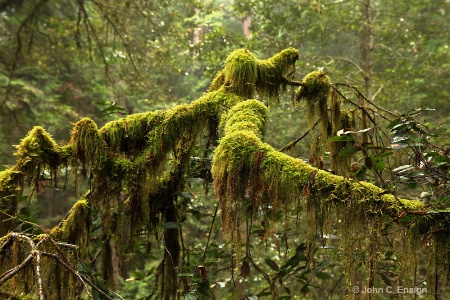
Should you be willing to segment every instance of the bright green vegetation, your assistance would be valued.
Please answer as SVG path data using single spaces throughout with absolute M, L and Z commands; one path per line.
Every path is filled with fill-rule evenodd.
M 158 268 L 160 272 L 159 287 L 163 299 L 175 299 L 180 292 L 176 287 L 177 269 L 181 262 L 177 202 L 177 193 L 185 187 L 192 151 L 197 143 L 218 144 L 213 153 L 212 172 L 216 196 L 220 202 L 222 221 L 222 230 L 226 240 L 235 250 L 237 261 L 248 255 L 249 247 L 246 233 L 257 215 L 263 215 L 268 225 L 276 223 L 278 216 L 306 207 L 308 254 L 314 266 L 313 246 L 316 235 L 336 227 L 340 235 L 340 246 L 345 256 L 345 269 L 347 284 L 351 286 L 355 284 L 358 261 L 353 253 L 369 257 L 365 271 L 370 283 L 376 271 L 373 258 L 378 254 L 376 245 L 382 237 L 381 230 L 392 219 L 399 221 L 388 224 L 396 227 L 398 239 L 413 250 L 418 246 L 418 236 L 428 237 L 426 251 L 436 258 L 429 267 L 430 282 L 439 274 L 448 273 L 448 221 L 445 215 L 428 212 L 422 201 L 401 199 L 370 183 L 341 176 L 314 167 L 298 159 L 280 152 L 264 142 L 265 131 L 270 113 L 262 102 L 254 99 L 257 95 L 274 99 L 289 82 L 286 78 L 293 69 L 298 56 L 297 50 L 289 48 L 266 60 L 258 60 L 253 53 L 245 49 L 234 51 L 226 60 L 224 70 L 219 73 L 211 85 L 209 92 L 191 103 L 178 105 L 166 110 L 134 114 L 108 123 L 99 129 L 93 120 L 85 118 L 75 123 L 68 144 L 60 147 L 42 127 L 34 127 L 18 146 L 16 165 L 0 173 L 1 208 L 12 216 L 17 214 L 17 200 L 26 186 L 34 192 L 38 188 L 40 177 L 46 169 L 50 175 L 50 181 L 56 183 L 59 168 L 70 168 L 77 177 L 89 177 L 90 189 L 73 207 L 65 219 L 48 233 L 36 237 L 38 247 L 22 247 L 27 241 L 8 232 L 16 228 L 16 221 L 3 222 L 1 232 L 4 236 L 0 241 L 0 274 L 17 265 L 29 254 L 36 262 L 38 250 L 65 257 L 65 261 L 73 266 L 77 264 L 71 247 L 55 249 L 57 240 L 77 246 L 78 254 L 82 259 L 88 255 L 92 236 L 102 241 L 101 259 L 103 276 L 106 286 L 113 290 L 114 255 L 123 260 L 133 253 L 138 232 L 164 227 L 164 257 Z M 337 110 L 335 121 L 328 119 L 327 104 L 331 96 L 331 82 L 329 77 L 321 71 L 315 71 L 304 77 L 296 98 L 307 101 L 309 120 L 320 117 L 323 124 L 322 136 L 328 137 L 329 128 L 336 129 L 331 123 L 351 124 L 351 114 Z M 46 260 L 41 262 L 44 271 L 66 279 L 58 285 L 54 278 L 49 286 L 54 287 L 48 299 L 71 296 L 81 291 L 77 278 L 58 264 Z M 38 293 L 36 285 L 27 283 L 34 273 L 31 263 L 11 280 L 18 293 Z M 400 266 L 410 266 L 403 269 L 406 282 L 418 260 L 415 251 L 403 252 L 398 257 Z M 403 216 L 419 216 L 406 222 L 400 221 Z M 10 218 L 2 214 L 2 221 Z M 219 131 L 222 137 L 216 140 Z

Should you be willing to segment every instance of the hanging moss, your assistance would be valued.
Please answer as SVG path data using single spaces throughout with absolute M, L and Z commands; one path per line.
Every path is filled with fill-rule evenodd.
M 405 286 L 414 286 L 417 282 L 417 267 L 420 262 L 425 262 L 427 266 L 426 286 L 430 295 L 434 295 L 439 292 L 440 286 L 447 286 L 450 272 L 450 228 L 450 216 L 445 212 L 441 214 L 435 212 L 431 214 L 422 214 L 414 215 L 398 232 L 398 243 L 395 244 L 399 257 L 399 268 L 401 272 L 400 282 Z
M 226 91 L 243 97 L 247 99 L 253 98 L 255 94 L 255 85 L 257 77 L 256 60 L 255 55 L 246 49 L 240 49 L 231 53 L 226 59 L 224 69 L 224 86 L 226 87 Z
M 147 145 L 146 141 L 146 137 L 150 131 L 154 129 L 155 126 L 159 125 L 164 116 L 164 112 L 160 111 L 155 111 L 153 112 L 139 113 L 131 115 L 121 119 L 107 123 L 100 130 L 105 141 L 110 149 L 117 153 L 127 154 L 129 156 L 134 156 L 144 150 Z
M 136 114 L 108 123 L 99 130 L 92 120 L 85 118 L 75 124 L 69 145 L 59 148 L 42 128 L 36 126 L 18 146 L 16 166 L 0 173 L 0 199 L 15 215 L 18 203 L 4 201 L 10 194 L 19 197 L 25 175 L 29 181 L 45 169 L 55 170 L 69 161 L 74 165 L 93 172 L 94 178 L 88 201 L 83 199 L 76 203 L 65 220 L 51 231 L 53 237 L 79 246 L 82 258 L 87 255 L 93 210 L 101 217 L 102 231 L 101 240 L 123 242 L 121 234 L 130 246 L 127 250 L 131 252 L 135 243 L 132 236 L 143 229 L 147 230 L 161 222 L 178 222 L 175 193 L 183 189 L 190 160 L 191 150 L 207 129 L 210 136 L 217 137 L 216 130 L 221 127 L 223 136 L 214 152 L 213 167 L 214 185 L 222 210 L 222 229 L 227 240 L 238 245 L 243 244 L 246 218 L 265 212 L 268 225 L 273 221 L 267 214 L 269 208 L 272 214 L 286 213 L 305 202 L 307 213 L 307 234 L 310 252 L 318 231 L 330 230 L 342 219 L 338 227 L 342 234 L 342 250 L 356 254 L 345 258 L 347 281 L 352 284 L 358 276 L 357 267 L 364 257 L 376 258 L 377 252 L 376 244 L 385 221 L 381 216 L 388 215 L 394 220 L 401 213 L 408 213 L 424 209 L 423 202 L 400 199 L 369 183 L 356 181 L 317 169 L 300 160 L 281 153 L 262 141 L 268 118 L 268 108 L 256 100 L 244 100 L 255 96 L 256 91 L 263 97 L 277 98 L 280 90 L 284 88 L 298 58 L 298 51 L 291 47 L 266 60 L 257 60 L 252 53 L 244 49 L 233 52 L 226 60 L 224 70 L 217 75 L 210 87 L 210 92 L 190 104 L 178 105 L 168 110 Z M 331 105 L 333 122 L 340 125 L 332 129 L 328 120 L 327 103 L 331 82 L 325 72 L 317 71 L 309 74 L 304 78 L 296 99 L 307 101 L 310 121 L 319 116 L 322 121 L 322 134 L 324 141 L 329 132 L 352 126 L 351 114 L 339 110 L 339 104 Z M 447 267 L 438 267 L 448 263 L 443 255 L 448 253 L 449 243 L 440 232 L 447 233 L 448 224 L 435 221 L 443 219 L 427 215 L 428 219 L 414 221 L 415 234 L 405 233 L 412 238 L 429 237 L 433 257 L 440 256 L 430 264 L 431 270 L 442 276 Z M 165 231 L 165 241 L 168 251 L 161 265 L 165 282 L 175 283 L 180 249 L 178 228 L 170 228 Z M 19 250 L 22 244 L 9 238 L 0 239 L 0 253 L 5 252 L 12 266 L 18 265 L 23 257 Z M 113 252 L 122 245 L 105 244 L 103 256 L 107 279 L 111 282 Z M 68 285 L 59 281 L 47 272 L 52 281 L 50 289 L 61 291 Z M 175 292 L 174 285 L 164 290 L 168 296 Z M 57 297 L 72 299 L 75 294 L 68 296 L 60 292 Z M 53 247 L 49 243 L 42 243 L 45 252 Z M 27 292 L 33 288 L 25 284 L 20 290 Z M 0 255 L 0 269 L 6 259 Z M 366 276 L 373 279 L 373 269 Z M 53 269 L 58 276 L 62 274 L 59 270 Z
M 81 257 L 85 257 L 87 253 L 89 242 L 90 237 L 91 219 L 91 211 L 87 200 L 82 199 L 78 201 L 72 206 L 71 210 L 68 215 L 62 223 L 60 227 L 61 230 L 57 229 L 52 230 L 52 234 L 53 234 L 59 239 L 68 243 L 79 246 L 80 252 Z
M 302 85 L 296 93 L 295 100 L 298 102 L 303 100 L 306 101 L 308 121 L 310 127 L 312 127 L 318 116 L 320 119 L 323 139 L 326 140 L 329 134 L 330 128 L 329 122 L 327 102 L 331 87 L 331 82 L 327 74 L 322 71 L 313 71 L 305 76 L 302 81 Z
M 4 236 L 10 231 L 14 229 L 16 225 L 16 221 L 10 217 L 15 215 L 17 211 L 18 206 L 18 202 L 22 194 L 23 177 L 23 173 L 19 171 L 12 169 L 8 169 L 0 172 L 0 210 L 6 212 L 4 213 L 0 212 L 0 237 Z
M 245 49 L 240 49 L 230 54 L 226 60 L 224 70 L 220 71 L 213 80 L 208 90 L 209 92 L 218 90 L 222 87 L 226 87 L 226 91 L 243 97 L 247 99 L 252 99 L 255 95 L 255 90 L 263 99 L 279 101 L 278 100 L 280 90 L 284 90 L 288 81 L 286 78 L 294 74 L 295 68 L 295 63 L 298 59 L 298 50 L 292 48 L 288 48 L 266 60 L 256 59 L 252 53 Z
M 399 199 L 392 195 L 386 193 L 380 188 L 367 182 L 358 182 L 314 168 L 300 160 L 281 153 L 261 141 L 262 134 L 261 129 L 266 117 L 262 104 L 253 100 L 249 100 L 239 104 L 227 114 L 225 126 L 225 133 L 214 153 L 213 168 L 214 183 L 216 193 L 221 202 L 222 212 L 222 223 L 224 235 L 230 240 L 238 244 L 242 241 L 242 220 L 246 219 L 248 209 L 257 210 L 262 210 L 266 207 L 281 210 L 297 205 L 299 198 L 311 195 L 325 207 L 335 202 L 344 203 L 354 203 L 355 210 L 348 210 L 347 214 L 352 216 L 357 212 L 362 216 L 367 214 L 374 215 L 388 214 L 395 216 L 405 210 L 415 210 L 423 208 L 423 203 L 419 201 Z M 250 126 L 248 120 L 258 120 L 256 125 Z
M 15 154 L 17 157 L 17 161 L 14 169 L 23 173 L 29 185 L 33 182 L 34 183 L 40 176 L 42 171 L 45 169 L 49 170 L 53 177 L 56 174 L 58 165 L 61 164 L 61 159 L 59 153 L 59 148 L 49 133 L 46 132 L 44 128 L 37 126 L 28 132 L 28 133 L 18 146 L 16 146 L 17 150 Z
M 17 266 L 27 258 L 31 249 L 29 243 L 23 239 L 18 239 L 14 233 L 10 233 L 4 238 L 0 239 L 0 274 L 5 274 L 5 272 Z M 34 269 L 30 259 L 29 259 L 27 264 L 20 270 L 21 276 L 17 276 L 6 281 L 1 287 L 1 291 L 11 293 L 12 296 L 20 295 L 35 294 L 32 287 L 37 283 L 33 280 L 26 280 L 29 278 L 34 278 Z
M 298 50 L 292 48 L 288 48 L 266 60 L 257 60 L 257 74 L 256 89 L 258 93 L 263 99 L 272 100 L 278 102 L 279 98 L 279 92 L 285 90 L 287 81 L 286 78 L 293 75 L 295 71 L 295 64 L 299 57 Z
M 72 151 L 72 156 L 73 164 L 77 165 L 79 161 L 84 171 L 89 168 L 94 170 L 100 168 L 107 158 L 107 149 L 106 144 L 99 131 L 95 122 L 88 118 L 83 118 L 83 119 L 74 124 L 71 137 Z
M 331 119 L 332 129 L 331 136 L 337 136 L 339 131 L 355 131 L 356 125 L 354 111 L 355 110 L 341 109 L 342 101 L 341 97 L 337 91 L 333 90 L 331 97 Z M 330 153 L 330 158 L 331 170 L 336 174 L 348 177 L 352 175 L 351 171 L 355 172 L 355 170 L 351 170 L 351 156 L 345 156 L 341 155 L 341 151 L 352 145 L 353 142 L 343 141 L 328 141 L 328 146 Z M 353 166 L 356 168 L 359 166 L 355 165 Z

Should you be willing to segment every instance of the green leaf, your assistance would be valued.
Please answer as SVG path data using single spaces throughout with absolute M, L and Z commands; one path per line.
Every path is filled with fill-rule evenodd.
M 20 209 L 19 215 L 25 217 L 30 217 L 31 215 L 31 211 L 29 207 L 24 207 Z
M 309 287 L 310 286 L 306 284 L 301 288 L 300 292 L 303 294 L 307 294 L 310 290 Z
M 273 270 L 275 271 L 279 271 L 279 267 L 277 263 L 274 261 L 270 259 L 266 258 L 265 261 L 268 266 Z
M 192 292 L 190 292 L 190 293 L 184 296 L 184 300 L 196 300 L 198 299 L 198 295 L 196 293 Z
M 332 277 L 329 273 L 325 272 L 316 272 L 315 276 L 320 279 L 326 280 L 327 279 L 328 279 Z
M 26 232 L 31 233 L 31 232 L 33 229 L 34 228 L 32 224 L 27 223 L 23 223 L 21 226 L 21 230 L 22 232 Z
M 180 195 L 182 198 L 187 199 L 195 199 L 196 197 L 193 193 L 189 192 L 176 192 L 175 195 Z
M 320 271 L 326 267 L 331 263 L 331 260 L 325 260 L 323 261 L 317 265 L 316 270 L 316 271 Z
M 402 223 L 410 221 L 413 219 L 413 215 L 407 215 L 398 219 L 398 222 Z
M 194 209 L 191 209 L 187 210 L 187 212 L 192 213 L 196 220 L 200 220 L 201 219 L 201 215 L 200 211 Z
M 285 292 L 289 295 L 291 294 L 291 291 L 288 287 L 284 287 Z
M 392 123 L 391 121 L 387 127 L 387 129 L 392 129 L 401 122 L 401 119 L 396 119 L 392 121 Z
M 440 156 L 439 152 L 434 151 L 430 151 L 432 152 L 429 152 L 425 154 L 424 155 L 425 158 L 435 157 L 439 157 Z
M 347 147 L 339 152 L 339 156 L 345 157 L 349 157 L 358 152 L 362 150 L 363 149 L 359 146 L 357 146 L 351 145 Z
M 368 168 L 369 169 L 373 168 L 378 171 L 380 171 L 384 169 L 385 165 L 384 161 L 379 157 L 377 156 L 370 156 L 365 158 L 365 163 Z
M 392 151 L 388 152 L 381 153 L 375 156 L 382 158 L 380 157 L 386 157 L 391 155 L 395 153 Z
M 273 294 L 269 291 L 266 291 L 267 289 L 268 288 L 264 289 L 258 294 L 256 295 L 259 297 L 267 296 L 271 296 Z
M 296 248 L 295 253 L 292 257 L 290 257 L 286 263 L 281 267 L 281 269 L 294 268 L 302 261 L 307 261 L 307 258 L 304 252 L 306 249 L 306 247 L 304 243 L 302 243 Z

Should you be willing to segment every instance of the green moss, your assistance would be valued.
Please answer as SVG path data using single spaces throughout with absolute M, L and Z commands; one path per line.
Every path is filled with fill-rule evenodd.
M 266 60 L 257 60 L 257 74 L 256 89 L 258 94 L 265 99 L 279 101 L 279 92 L 285 90 L 286 86 L 286 78 L 294 74 L 295 70 L 295 64 L 299 57 L 298 50 L 292 48 L 288 48 Z
M 14 229 L 17 223 L 11 216 L 15 216 L 17 212 L 18 205 L 18 201 L 22 195 L 23 179 L 23 173 L 19 171 L 12 169 L 8 169 L 0 172 L 0 210 L 6 212 L 6 214 L 0 212 L 0 237 L 5 235 L 10 231 Z
M 224 69 L 218 73 L 212 82 L 208 90 L 209 92 L 218 90 L 223 87 L 228 92 L 234 93 L 247 99 L 253 98 L 256 92 L 263 98 L 270 100 L 278 100 L 280 90 L 284 90 L 287 82 L 286 77 L 291 76 L 295 70 L 295 63 L 298 59 L 298 50 L 292 48 L 288 48 L 266 60 L 256 59 L 252 53 L 245 49 L 240 49 L 230 54 L 226 60 Z
M 79 246 L 81 256 L 84 257 L 87 253 L 87 249 L 89 244 L 91 223 L 91 210 L 88 201 L 84 199 L 80 199 L 72 207 L 68 215 L 62 224 L 60 233 L 58 229 L 53 231 L 54 234 L 61 234 L 61 239 L 66 242 L 75 245 Z
M 223 130 L 226 136 L 226 134 L 241 130 L 248 130 L 252 132 L 261 138 L 262 138 L 265 132 L 266 128 L 266 124 L 268 120 L 269 114 L 267 109 L 261 102 L 254 100 L 249 100 L 240 103 L 234 106 L 223 118 L 224 128 Z
M 326 73 L 322 71 L 314 71 L 309 73 L 304 77 L 302 81 L 302 85 L 297 92 L 296 99 L 298 101 L 303 100 L 307 101 L 308 105 L 313 106 L 322 106 L 318 104 L 323 101 L 324 98 L 327 98 L 329 93 L 331 89 L 331 83 L 330 79 Z
M 116 121 L 109 122 L 100 129 L 102 136 L 110 149 L 118 153 L 122 153 L 131 156 L 135 155 L 142 151 L 147 145 L 147 141 L 146 137 L 150 131 L 160 124 L 161 121 L 164 117 L 164 112 L 160 111 L 155 111 L 153 112 L 139 113 L 131 115 Z
M 255 85 L 257 77 L 256 60 L 255 55 L 246 49 L 240 49 L 231 53 L 226 59 L 224 69 L 224 85 L 227 91 L 243 97 L 247 99 L 253 98 L 255 94 Z
M 253 97 L 257 91 L 262 97 L 275 98 L 286 83 L 286 79 L 294 70 L 294 64 L 298 57 L 297 49 L 289 48 L 266 60 L 257 60 L 252 53 L 244 49 L 237 50 L 227 58 L 224 70 L 217 75 L 210 87 L 210 92 L 188 105 L 178 105 L 168 110 L 136 114 L 108 123 L 99 130 L 92 120 L 85 118 L 75 124 L 69 145 L 59 148 L 48 133 L 40 127 L 34 127 L 18 147 L 16 166 L 0 173 L 0 199 L 15 215 L 18 203 L 4 201 L 11 195 L 19 196 L 25 179 L 35 178 L 45 167 L 53 170 L 69 161 L 95 172 L 88 201 L 83 199 L 77 202 L 61 225 L 51 230 L 53 237 L 79 246 L 83 257 L 87 252 L 93 210 L 100 216 L 105 240 L 117 238 L 124 231 L 133 235 L 152 224 L 157 214 L 164 214 L 164 222 L 176 222 L 174 193 L 183 189 L 192 148 L 207 130 L 210 136 L 220 127 L 224 135 L 214 153 L 212 169 L 216 194 L 221 203 L 223 232 L 228 241 L 237 246 L 243 245 L 243 230 L 248 217 L 263 213 L 269 225 L 276 214 L 289 212 L 305 204 L 308 225 L 306 229 L 310 254 L 318 230 L 328 232 L 337 227 L 341 235 L 343 253 L 353 253 L 371 258 L 377 256 L 376 244 L 385 221 L 382 216 L 391 216 L 390 220 L 397 220 L 400 214 L 420 211 L 425 208 L 422 202 L 400 199 L 369 183 L 356 181 L 315 168 L 302 161 L 279 152 L 263 142 L 268 116 L 267 107 L 257 100 L 244 100 Z M 325 140 L 330 128 L 327 110 L 327 103 L 331 83 L 325 72 L 315 71 L 304 78 L 296 100 L 307 100 L 310 121 L 319 116 L 323 122 L 322 134 Z M 410 231 L 403 234 L 415 240 L 431 236 L 432 254 L 436 259 L 430 269 L 440 271 L 438 265 L 449 264 L 444 258 L 450 242 L 439 233 L 448 233 L 449 224 L 443 216 L 429 214 L 410 221 Z M 338 101 L 331 108 L 335 130 L 352 126 L 351 114 L 339 110 Z M 10 243 L 8 239 L 0 239 L 0 252 L 11 246 L 12 263 L 16 265 L 24 258 L 19 255 L 19 243 Z M 353 282 L 358 264 L 366 263 L 351 256 L 345 256 L 346 272 L 349 282 Z M 179 231 L 173 230 L 173 254 L 177 251 Z M 167 274 L 176 268 L 176 265 L 166 265 Z M 418 261 L 412 256 L 405 256 L 406 260 Z M 107 262 L 111 261 L 111 255 L 105 255 Z
M 354 228 L 364 227 L 369 221 L 373 223 L 367 232 L 371 234 L 380 229 L 383 223 L 381 216 L 386 215 L 396 216 L 406 209 L 416 210 L 424 207 L 420 201 L 398 199 L 371 183 L 355 181 L 314 168 L 300 160 L 281 153 L 261 141 L 267 116 L 267 112 L 261 103 L 253 100 L 247 100 L 235 106 L 224 118 L 225 135 L 215 150 L 212 170 L 216 195 L 221 201 L 223 233 L 228 240 L 238 245 L 242 242 L 243 221 L 248 215 L 248 209 L 254 210 L 254 216 L 268 207 L 274 210 L 287 212 L 300 204 L 299 199 L 306 196 L 309 224 L 309 237 L 314 240 L 316 228 L 321 228 L 331 221 L 326 219 L 327 214 L 331 217 L 333 213 L 326 213 L 332 206 L 341 207 L 340 212 L 353 221 L 343 226 L 343 230 L 353 233 L 347 237 L 348 241 L 353 238 Z M 353 262 L 348 261 L 348 266 L 352 266 Z M 366 251 L 364 247 L 360 246 L 362 252 Z
M 320 117 L 323 139 L 326 140 L 328 136 L 329 128 L 329 119 L 327 109 L 327 104 L 328 96 L 330 93 L 331 87 L 331 83 L 330 79 L 326 73 L 322 71 L 313 71 L 305 76 L 302 81 L 302 85 L 297 91 L 295 99 L 297 101 L 305 100 L 307 104 L 308 124 L 309 122 L 310 127 L 316 122 L 316 118 Z
M 10 168 L 3 171 L 0 171 L 0 199 L 4 197 L 8 196 L 12 193 L 15 193 L 16 191 L 22 189 L 20 188 L 21 186 L 20 181 L 23 177 L 22 172 L 18 171 L 14 169 Z
M 72 160 L 75 165 L 79 162 L 83 169 L 96 169 L 100 168 L 107 158 L 107 149 L 106 144 L 95 122 L 88 118 L 83 118 L 83 119 L 74 124 L 71 136 L 72 152 Z
M 208 87 L 208 92 L 211 92 L 219 90 L 223 85 L 225 82 L 225 73 L 222 69 L 221 71 L 219 71 L 213 80 L 209 88 Z
M 18 146 L 16 146 L 17 150 L 15 154 L 17 158 L 16 166 L 14 168 L 24 174 L 26 180 L 30 183 L 34 181 L 46 167 L 54 175 L 58 166 L 61 162 L 59 154 L 59 148 L 49 133 L 46 132 L 44 128 L 37 126 L 28 132 L 28 133 Z

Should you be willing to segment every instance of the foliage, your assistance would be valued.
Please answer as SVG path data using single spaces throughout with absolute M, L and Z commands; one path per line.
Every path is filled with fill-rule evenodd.
M 36 298 L 41 287 L 59 290 L 49 273 L 75 281 L 76 289 L 95 299 L 121 298 L 111 291 L 116 290 L 125 298 L 236 298 L 327 298 L 334 295 L 355 298 L 351 286 L 427 286 L 429 296 L 445 294 L 448 244 L 448 153 L 446 149 L 445 106 L 436 111 L 426 109 L 400 114 L 404 107 L 432 107 L 446 99 L 445 79 L 448 56 L 444 42 L 448 32 L 436 29 L 446 25 L 446 4 L 399 1 L 388 6 L 381 1 L 366 0 L 356 3 L 345 1 L 333 3 L 257 1 L 214 1 L 139 1 L 118 3 L 109 1 L 78 2 L 26 1 L 1 3 L 0 81 L 2 126 L 0 160 L 10 163 L 11 145 L 25 135 L 17 150 L 17 162 L 0 173 L 1 234 L 15 241 L 4 243 L 0 252 L 27 259 L 26 264 L 9 260 L 0 266 L 16 270 L 4 274 L 1 294 L 11 284 Z M 305 93 L 318 76 L 324 80 L 323 93 Z M 50 280 L 31 284 L 21 282 L 23 272 Z M 20 253 L 9 247 L 16 242 L 25 245 Z M 207 93 L 201 96 L 214 74 L 218 74 Z M 250 23 L 246 36 L 237 33 Z M 217 195 L 209 191 L 211 182 L 216 186 Z M 64 272 L 46 268 L 49 262 Z M 48 201 L 53 198 L 58 207 L 54 209 Z M 70 286 L 60 293 L 74 293 Z M 52 244 L 64 250 L 55 253 Z M 320 101 L 307 104 L 307 98 Z M 75 123 L 67 140 L 71 122 Z M 34 237 L 34 247 L 27 238 Z M 8 235 L 10 228 L 18 234 Z

